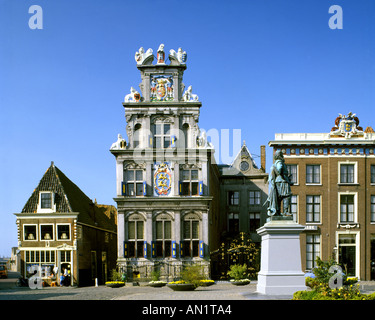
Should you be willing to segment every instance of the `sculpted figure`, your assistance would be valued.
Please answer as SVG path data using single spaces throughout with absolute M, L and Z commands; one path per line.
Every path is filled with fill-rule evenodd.
M 143 47 L 141 47 L 138 52 L 135 53 L 135 59 L 137 63 L 137 65 L 141 65 L 149 56 L 152 56 L 153 50 L 150 48 L 145 52 Z
M 125 96 L 124 101 L 125 102 L 138 102 L 140 99 L 140 95 L 138 91 L 137 91 L 132 87 L 131 86 L 130 93 Z
M 290 178 L 287 167 L 285 164 L 283 154 L 281 150 L 278 150 L 274 156 L 274 162 L 270 170 L 269 179 L 269 195 L 267 200 L 269 204 L 267 211 L 270 216 L 290 215 L 290 200 L 292 195 L 290 186 L 294 184 L 290 180 Z M 281 213 L 281 203 L 283 203 L 283 213 Z
M 170 50 L 170 59 L 173 58 L 177 60 L 180 64 L 185 64 L 187 59 L 187 56 L 186 51 L 182 51 L 182 48 L 179 48 L 177 52 L 173 49 Z
M 126 147 L 126 141 L 122 138 L 121 134 L 118 134 L 118 138 L 116 142 L 113 143 L 110 149 L 110 150 L 114 150 L 123 149 Z
M 188 88 L 183 95 L 183 101 L 189 102 L 190 101 L 198 101 L 199 98 L 198 95 L 192 93 L 192 86 L 189 86 Z

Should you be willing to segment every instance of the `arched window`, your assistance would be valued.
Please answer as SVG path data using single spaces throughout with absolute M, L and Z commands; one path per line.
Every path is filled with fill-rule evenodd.
M 183 141 L 184 145 L 180 147 L 187 148 L 189 147 L 189 124 L 185 123 L 184 123 L 182 127 L 182 131 L 184 136 L 182 140 L 181 138 L 180 141 Z
M 140 146 L 141 133 L 141 129 L 142 127 L 140 123 L 137 123 L 134 127 L 133 145 L 134 148 L 136 148 Z

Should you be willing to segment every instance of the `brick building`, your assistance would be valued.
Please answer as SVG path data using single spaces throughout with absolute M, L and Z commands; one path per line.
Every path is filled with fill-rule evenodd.
M 99 283 L 104 283 L 109 276 L 109 270 L 116 268 L 116 218 L 117 213 L 115 206 L 99 205 L 90 199 L 70 180 L 52 162 L 20 213 L 16 213 L 18 232 L 18 249 L 20 253 L 20 271 L 23 276 L 29 277 L 32 266 L 40 267 L 42 280 L 49 284 L 54 278 L 58 280 L 63 269 L 68 269 L 70 274 L 70 285 L 93 285 L 96 278 Z M 48 276 L 54 272 L 53 278 Z
M 365 129 L 359 126 L 359 118 L 350 112 L 347 116 L 340 116 L 336 118 L 334 127 L 327 133 L 280 133 L 275 135 L 275 140 L 268 143 L 275 150 L 282 150 L 285 160 L 294 183 L 292 190 L 293 194 L 291 208 L 297 222 L 307 227 L 301 235 L 302 265 L 304 270 L 309 270 L 315 266 L 315 260 L 317 256 L 324 260 L 334 258 L 348 275 L 357 277 L 363 280 L 374 280 L 375 245 L 375 132 L 370 126 Z

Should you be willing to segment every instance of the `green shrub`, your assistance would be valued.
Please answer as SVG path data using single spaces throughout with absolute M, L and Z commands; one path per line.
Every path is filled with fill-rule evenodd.
M 247 278 L 248 275 L 247 270 L 247 265 L 245 264 L 241 265 L 237 264 L 233 265 L 231 265 L 230 269 L 231 270 L 227 272 L 228 275 L 235 280 L 239 280 Z
M 116 270 L 117 269 L 112 269 L 111 272 L 111 280 L 114 281 L 123 281 L 122 277 L 122 273 Z
M 158 281 L 160 277 L 160 270 L 158 270 L 154 269 L 151 273 L 151 281 Z
M 181 273 L 181 280 L 186 282 L 187 283 L 191 283 L 195 285 L 197 288 L 200 284 L 201 280 L 205 280 L 205 276 L 203 275 L 203 271 L 201 266 L 197 265 L 193 265 L 191 266 L 187 266 Z

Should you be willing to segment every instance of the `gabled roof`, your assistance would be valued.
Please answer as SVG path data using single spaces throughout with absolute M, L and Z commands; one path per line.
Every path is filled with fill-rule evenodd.
M 79 189 L 79 187 L 75 184 L 60 170 L 52 162 L 50 167 L 47 170 L 41 179 L 38 185 L 26 203 L 21 212 L 24 213 L 36 213 L 37 211 L 39 199 L 39 193 L 42 191 L 49 191 L 55 194 L 54 195 L 56 208 L 56 216 L 60 213 L 70 213 L 72 212 L 79 213 L 78 217 L 78 221 L 90 225 L 104 228 L 110 230 L 116 231 L 115 219 L 111 216 L 106 215 L 105 213 L 108 208 L 113 206 L 100 205 L 100 206 L 95 203 Z
M 229 176 L 250 176 L 255 175 L 264 174 L 264 170 L 258 167 L 255 162 L 253 157 L 246 145 L 244 140 L 241 148 L 231 164 L 229 165 L 217 165 L 222 175 Z M 241 162 L 246 161 L 248 164 L 248 168 L 245 170 L 241 170 Z

